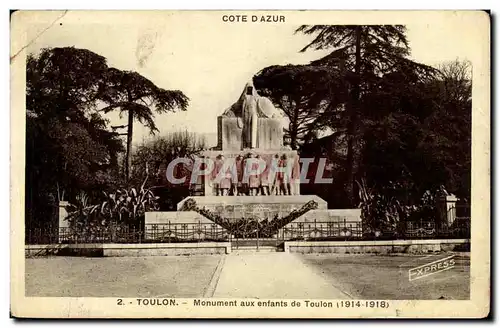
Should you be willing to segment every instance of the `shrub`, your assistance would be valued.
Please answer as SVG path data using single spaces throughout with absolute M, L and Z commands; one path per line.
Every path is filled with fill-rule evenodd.
M 146 180 L 144 182 L 138 190 L 133 187 L 126 189 L 119 189 L 114 192 L 109 193 L 103 192 L 105 199 L 99 204 L 90 204 L 89 199 L 86 193 L 82 192 L 77 196 L 74 204 L 67 205 L 68 215 L 67 220 L 69 221 L 70 230 L 66 236 L 68 240 L 116 240 L 116 234 L 120 231 L 129 231 L 129 228 L 133 228 L 140 229 L 144 220 L 145 212 L 158 210 L 158 197 L 153 194 L 152 190 L 144 188 Z
M 99 205 L 101 214 L 103 218 L 107 223 L 111 222 L 120 224 L 124 224 L 128 226 L 140 224 L 144 218 L 145 212 L 158 210 L 158 201 L 159 197 L 154 195 L 151 189 L 145 188 L 146 178 L 141 186 L 139 190 L 133 187 L 126 189 L 119 189 L 111 193 L 104 192 L 105 200 Z

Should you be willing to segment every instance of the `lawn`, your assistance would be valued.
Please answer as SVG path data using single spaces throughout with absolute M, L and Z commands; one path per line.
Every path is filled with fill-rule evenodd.
M 297 256 L 307 265 L 314 268 L 344 291 L 356 298 L 367 299 L 387 299 L 410 300 L 417 299 L 422 300 L 427 299 L 431 300 L 444 299 L 464 300 L 470 298 L 470 259 L 462 256 L 455 256 L 455 267 L 450 270 L 437 273 L 427 277 L 412 281 L 408 279 L 408 269 L 445 257 L 447 255 L 417 256 L 392 256 L 356 255 L 307 254 Z
M 147 257 L 142 258 L 130 257 L 99 258 L 69 257 L 29 258 L 25 260 L 26 276 L 25 282 L 26 290 L 26 296 L 83 297 L 183 297 L 202 297 L 215 271 L 221 256 L 203 256 Z

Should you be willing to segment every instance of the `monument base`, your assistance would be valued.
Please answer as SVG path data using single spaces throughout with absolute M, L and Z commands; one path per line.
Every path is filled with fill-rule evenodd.
M 198 207 L 208 209 L 221 216 L 229 219 L 254 218 L 259 220 L 272 219 L 277 215 L 279 217 L 284 217 L 294 210 L 299 209 L 308 202 L 314 199 L 318 204 L 318 209 L 323 210 L 327 210 L 327 202 L 315 195 L 294 195 L 292 196 L 198 196 L 188 197 L 177 204 L 177 210 L 181 211 L 184 203 L 189 199 L 195 200 Z

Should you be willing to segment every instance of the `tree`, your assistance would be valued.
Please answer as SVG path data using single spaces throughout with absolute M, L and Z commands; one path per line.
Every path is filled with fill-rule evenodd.
M 101 110 L 106 113 L 116 109 L 120 110 L 120 115 L 125 112 L 128 114 L 127 133 L 127 141 L 125 171 L 125 175 L 127 182 L 130 178 L 132 159 L 132 150 L 133 122 L 136 120 L 148 127 L 152 134 L 159 131 L 154 121 L 154 114 L 152 108 L 159 114 L 174 111 L 177 109 L 186 110 L 187 108 L 189 99 L 180 91 L 176 90 L 167 90 L 160 88 L 143 76 L 135 72 L 125 71 L 111 68 L 106 71 L 106 87 L 100 96 L 108 105 Z
M 464 198 L 470 198 L 470 187 L 471 121 L 471 81 L 468 64 L 455 61 L 441 65 L 435 77 L 424 82 L 413 84 L 395 83 L 392 89 L 386 86 L 386 91 L 394 95 L 382 105 L 388 110 L 393 112 L 378 122 L 387 122 L 386 127 L 382 129 L 384 136 L 379 134 L 368 136 L 364 139 L 378 140 L 379 145 L 386 144 L 382 148 L 378 148 L 376 152 L 390 154 L 387 148 L 390 142 L 399 149 L 397 156 L 389 160 L 394 164 L 399 162 L 405 165 L 407 172 L 411 173 L 411 183 L 415 185 L 414 193 L 416 198 L 420 198 L 424 192 L 429 191 L 433 193 L 438 192 L 442 187 Z M 372 166 L 379 161 L 374 154 L 370 160 L 366 160 Z M 372 119 L 371 124 L 379 129 L 382 125 L 373 123 L 378 120 Z M 394 173 L 402 170 L 387 169 L 391 166 L 386 166 L 386 171 Z M 374 176 L 381 176 L 374 171 Z M 396 102 L 392 106 L 389 102 Z
M 380 25 L 376 26 L 354 25 L 339 25 L 335 26 L 315 25 L 303 25 L 295 31 L 310 35 L 315 35 L 314 39 L 300 51 L 305 51 L 311 47 L 317 50 L 332 49 L 331 53 L 326 56 L 311 63 L 312 65 L 319 66 L 335 67 L 342 71 L 348 84 L 349 96 L 343 107 L 341 125 L 345 127 L 347 140 L 346 187 L 352 206 L 355 205 L 355 180 L 358 168 L 361 130 L 361 118 L 363 113 L 372 110 L 370 106 L 363 107 L 362 97 L 375 86 L 383 75 L 396 72 L 404 74 L 408 72 L 417 72 L 419 76 L 432 74 L 433 70 L 428 66 L 416 63 L 407 58 L 410 52 L 406 34 L 406 27 L 399 25 Z
M 461 198 L 470 200 L 471 182 L 471 161 L 472 101 L 472 70 L 469 61 L 455 61 L 444 63 L 438 66 L 439 72 L 433 86 L 436 96 L 437 109 L 423 122 L 428 138 L 422 141 L 422 149 L 434 148 L 433 157 L 434 163 L 442 169 L 444 179 L 441 180 L 447 191 L 455 194 Z
M 113 184 L 117 170 L 117 154 L 123 150 L 122 143 L 117 133 L 110 132 L 107 128 L 108 122 L 95 111 L 100 91 L 105 83 L 103 76 L 107 69 L 105 58 L 87 50 L 69 47 L 63 48 L 44 49 L 37 55 L 28 55 L 26 76 L 27 80 L 26 97 L 27 110 L 26 119 L 26 208 L 27 212 L 26 219 L 29 224 L 37 224 L 37 220 L 45 220 L 49 218 L 58 201 L 74 198 L 82 190 L 86 190 L 90 193 L 97 188 L 107 188 Z
M 361 167 L 367 184 L 364 189 L 369 190 L 370 197 L 365 197 L 363 207 L 378 218 L 374 221 L 371 217 L 371 222 L 376 225 L 382 224 L 381 220 L 397 215 L 399 219 L 420 218 L 427 219 L 439 219 L 433 203 L 443 190 L 450 192 L 465 200 L 470 200 L 470 180 L 471 168 L 470 163 L 471 141 L 471 93 L 469 69 L 467 63 L 453 62 L 442 65 L 434 78 L 414 83 L 407 80 L 401 82 L 396 74 L 384 75 L 378 92 L 372 91 L 368 98 L 374 108 L 373 114 L 364 118 L 364 129 Z M 408 212 L 408 205 L 414 207 Z
M 28 55 L 26 73 L 27 83 L 26 106 L 28 110 L 40 117 L 68 116 L 80 112 L 88 113 L 97 106 L 96 101 L 104 85 L 104 74 L 108 68 L 105 58 L 88 50 L 71 47 L 63 48 L 49 48 L 43 49 L 38 56 Z
M 176 131 L 165 135 L 156 137 L 151 140 L 146 141 L 139 145 L 134 152 L 132 158 L 133 167 L 131 179 L 138 182 L 144 179 L 146 166 L 151 173 L 151 177 L 156 175 L 156 181 L 151 180 L 150 183 L 161 184 L 166 184 L 164 170 L 169 163 L 176 158 L 181 157 L 191 157 L 198 154 L 207 148 L 206 140 L 203 136 L 193 132 L 183 131 Z
M 189 195 L 190 191 L 190 173 L 189 168 L 180 163 L 175 166 L 173 174 L 176 178 L 181 178 L 186 176 L 186 183 L 182 184 L 172 184 L 167 181 L 167 167 L 175 158 L 184 157 L 194 160 L 194 156 L 200 154 L 201 151 L 207 149 L 206 139 L 201 135 L 186 131 L 176 131 L 163 136 L 156 137 L 139 145 L 134 152 L 131 179 L 132 183 L 138 183 L 143 180 L 148 170 L 151 177 L 148 181 L 147 186 L 155 189 L 155 194 L 162 196 L 160 205 L 162 210 L 176 210 L 176 204 Z
M 324 129 L 326 125 L 324 119 L 319 119 L 333 102 L 340 103 L 345 101 L 345 91 L 339 72 L 322 67 L 307 65 L 288 65 L 284 66 L 273 66 L 267 67 L 254 76 L 254 84 L 261 94 L 270 98 L 276 107 L 280 108 L 289 120 L 289 126 L 285 131 L 290 141 L 291 149 L 297 149 L 303 140 L 312 137 L 311 133 Z

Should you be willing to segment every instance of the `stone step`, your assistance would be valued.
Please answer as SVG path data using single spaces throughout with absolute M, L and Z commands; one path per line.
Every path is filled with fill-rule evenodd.
M 264 246 L 257 248 L 258 247 L 248 246 L 243 246 L 236 248 L 233 245 L 232 252 L 233 253 L 237 253 L 235 254 L 242 253 L 256 252 L 263 253 L 276 252 L 278 251 L 276 247 L 268 246 Z

